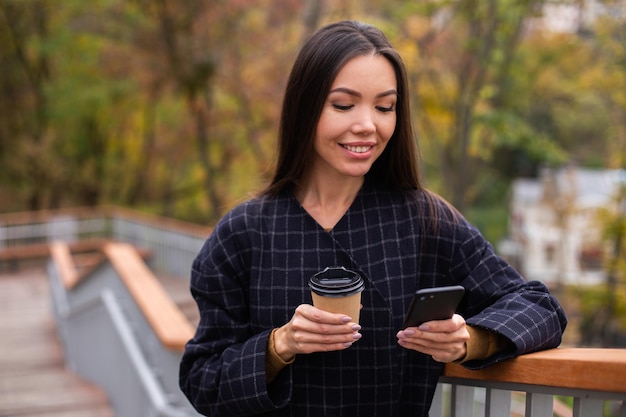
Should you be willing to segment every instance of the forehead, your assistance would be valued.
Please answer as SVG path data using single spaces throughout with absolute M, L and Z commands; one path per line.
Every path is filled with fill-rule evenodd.
M 339 87 L 357 87 L 368 90 L 381 88 L 385 90 L 392 89 L 397 89 L 397 81 L 394 67 L 388 59 L 380 55 L 366 55 L 355 57 L 349 60 L 340 70 L 334 80 L 331 89 Z

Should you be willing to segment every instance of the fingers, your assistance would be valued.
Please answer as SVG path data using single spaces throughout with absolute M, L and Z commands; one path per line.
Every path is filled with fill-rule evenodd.
M 352 318 L 346 315 L 331 313 L 317 308 L 311 305 L 303 304 L 298 306 L 294 316 L 298 316 L 299 315 L 305 318 L 309 321 L 315 323 L 323 324 L 340 325 L 352 322 Z
M 419 330 L 426 331 L 436 333 L 452 333 L 464 327 L 466 323 L 463 317 L 455 313 L 452 318 L 445 320 L 436 320 L 427 322 L 419 326 Z
M 469 339 L 469 333 L 466 328 L 465 320 L 459 314 L 448 320 L 434 321 L 425 323 L 417 328 L 413 327 L 402 330 L 397 335 L 399 344 L 405 348 L 415 350 L 423 353 L 432 356 L 434 360 L 441 362 L 450 362 L 465 356 L 467 347 L 466 344 Z
M 306 304 L 298 307 L 289 323 L 280 329 L 281 343 L 286 343 L 294 354 L 342 350 L 349 347 L 361 338 L 361 327 L 350 318 L 345 315 L 326 312 Z

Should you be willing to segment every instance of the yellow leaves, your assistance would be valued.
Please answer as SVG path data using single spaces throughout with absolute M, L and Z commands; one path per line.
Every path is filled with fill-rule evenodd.
M 417 44 L 418 43 L 411 39 L 402 39 L 396 43 L 396 48 L 399 52 L 404 60 L 405 64 L 408 68 L 415 68 L 419 66 L 419 52 Z
M 430 21 L 426 16 L 415 15 L 411 15 L 405 20 L 404 25 L 408 37 L 414 40 L 422 39 L 428 33 L 431 28 Z

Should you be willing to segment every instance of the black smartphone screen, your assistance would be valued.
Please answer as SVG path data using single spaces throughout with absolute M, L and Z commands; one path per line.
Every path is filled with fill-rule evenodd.
M 451 318 L 454 314 L 464 294 L 464 288 L 459 285 L 454 286 L 436 287 L 435 288 L 423 289 L 416 291 L 411 302 L 403 324 L 403 328 L 418 326 L 425 322 L 433 320 L 443 320 Z

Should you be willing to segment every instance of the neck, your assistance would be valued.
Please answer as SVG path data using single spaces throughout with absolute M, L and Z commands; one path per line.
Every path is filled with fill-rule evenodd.
M 303 182 L 300 187 L 296 190 L 295 195 L 302 206 L 320 225 L 326 229 L 333 228 L 349 208 L 362 186 L 364 179 L 362 176 L 357 178 L 345 178 L 340 181 L 315 181 L 311 179 Z
M 351 204 L 361 188 L 365 179 L 362 176 L 357 178 L 345 178 L 339 181 L 324 179 L 315 180 L 311 178 L 302 182 L 296 191 L 295 195 L 301 204 L 312 203 L 324 207 Z

